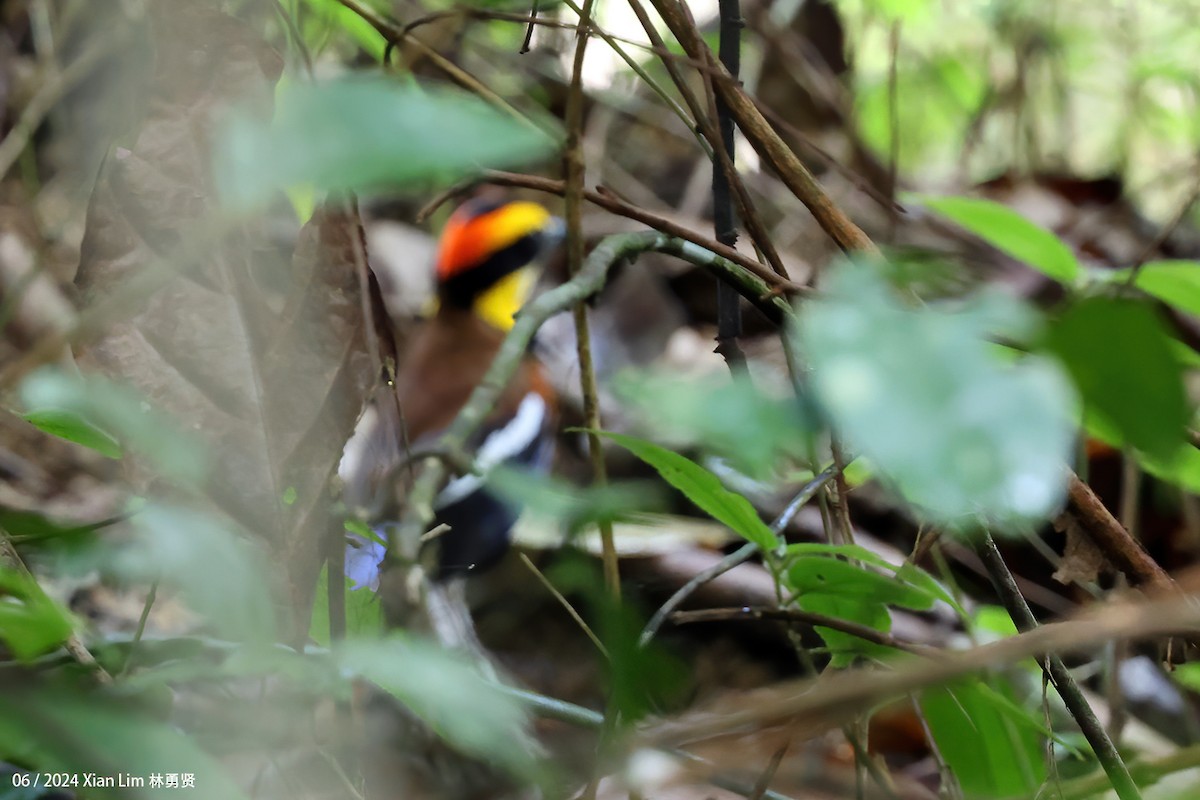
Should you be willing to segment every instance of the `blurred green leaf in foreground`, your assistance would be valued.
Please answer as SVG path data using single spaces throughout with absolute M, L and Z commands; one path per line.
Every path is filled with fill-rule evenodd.
M 1058 508 L 1064 493 L 1065 469 L 1072 453 L 1074 400 L 1068 380 L 1051 360 L 1031 356 L 1006 364 L 990 344 L 990 337 L 1028 334 L 1032 317 L 1019 305 L 1001 296 L 981 296 L 967 304 L 932 304 L 921 307 L 906 307 L 871 265 L 848 264 L 831 273 L 821 298 L 805 305 L 800 314 L 800 335 L 811 370 L 816 399 L 851 452 L 867 457 L 894 488 L 928 520 L 961 531 L 988 525 L 1009 530 L 1047 518 Z
M 446 184 L 483 168 L 524 164 L 553 153 L 557 137 L 534 123 L 512 117 L 465 93 L 439 88 L 426 89 L 380 77 L 353 76 L 317 84 L 296 84 L 281 93 L 274 120 L 269 123 L 244 113 L 230 119 L 215 150 L 218 186 L 227 205 L 233 210 L 251 210 L 266 204 L 277 191 L 302 184 L 320 191 L 358 191 L 398 187 L 432 179 Z

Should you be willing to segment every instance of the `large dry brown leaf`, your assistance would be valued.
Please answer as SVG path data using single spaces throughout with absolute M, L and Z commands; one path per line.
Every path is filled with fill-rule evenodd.
M 363 235 L 356 211 L 322 209 L 301 231 L 290 266 L 262 230 L 251 223 L 206 250 L 204 256 L 138 305 L 136 315 L 109 326 L 79 353 L 81 366 L 131 383 L 210 447 L 213 465 L 204 498 L 257 539 L 282 571 L 280 597 L 304 618 L 320 563 L 321 543 L 330 530 L 329 481 L 376 373 L 366 343 L 360 275 Z M 119 150 L 106 161 L 91 201 L 77 282 L 88 302 L 96 303 L 129 289 L 125 282 L 165 258 L 218 210 L 209 168 L 213 130 L 231 105 L 249 100 L 269 109 L 273 85 L 280 72 L 279 57 L 240 22 L 218 11 L 219 3 L 202 0 L 159 0 L 151 5 L 151 33 L 156 56 L 148 112 L 126 150 Z

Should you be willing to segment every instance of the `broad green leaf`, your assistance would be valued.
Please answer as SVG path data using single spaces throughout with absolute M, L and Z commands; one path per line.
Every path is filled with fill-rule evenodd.
M 72 625 L 67 612 L 46 595 L 34 578 L 28 575 L 11 569 L 0 567 L 0 639 L 18 659 L 27 660 L 54 649 L 63 643 L 72 632 Z
M 1137 453 L 1139 465 L 1150 475 L 1183 488 L 1192 493 L 1200 493 L 1200 450 L 1185 440 L 1180 440 L 1169 452 L 1159 456 L 1139 451 Z M 1123 437 L 1113 422 L 1102 417 L 1092 409 L 1086 409 L 1083 418 L 1085 430 L 1089 436 L 1118 449 L 1122 447 Z
M 345 602 L 345 632 L 348 637 L 368 638 L 379 635 L 384 629 L 382 607 L 381 602 L 377 594 L 368 587 L 353 590 L 353 582 L 346 577 Z M 328 565 L 322 569 L 318 580 L 309 632 L 309 637 L 318 644 L 326 647 L 330 646 L 330 628 L 328 586 Z
M 1200 261 L 1168 260 L 1149 262 L 1141 266 L 1134 281 L 1136 287 L 1179 311 L 1196 316 L 1200 316 Z M 1126 281 L 1131 270 L 1126 269 L 1111 273 L 1111 281 L 1120 283 Z
M 22 415 L 25 420 L 45 432 L 92 449 L 110 458 L 119 459 L 122 454 L 120 445 L 112 436 L 76 412 L 60 408 L 41 408 L 32 410 Z
M 796 603 L 803 610 L 863 625 L 882 633 L 890 632 L 891 618 L 887 608 L 883 603 L 873 602 L 850 595 L 813 592 L 797 597 Z M 845 632 L 823 626 L 814 626 L 814 630 L 823 638 L 831 654 L 831 667 L 838 668 L 850 666 L 858 656 L 865 656 L 883 659 L 895 654 L 893 650 Z
M 1005 206 L 988 200 L 959 197 L 935 197 L 921 196 L 920 202 L 978 236 L 1005 253 L 1027 264 L 1060 283 L 1072 284 L 1081 276 L 1081 269 L 1073 253 L 1058 237 Z
M 1153 309 L 1141 302 L 1103 297 L 1094 297 L 1075 303 L 1051 328 L 1046 341 L 1047 348 L 1062 361 L 1072 376 L 1086 406 L 1110 422 L 1120 435 L 1121 442 L 1160 458 L 1169 455 L 1181 441 L 1190 413 L 1183 385 L 1183 368 L 1176 356 L 1171 338 Z
M 338 645 L 334 655 L 343 670 L 367 680 L 395 697 L 448 741 L 462 751 L 504 767 L 514 774 L 530 777 L 535 769 L 532 739 L 529 734 L 529 719 L 523 704 L 483 677 L 476 666 L 463 655 L 442 649 L 430 643 L 394 634 L 389 638 L 370 641 L 348 640 Z
M 966 613 L 952 595 L 924 570 L 912 563 L 906 562 L 899 566 L 893 565 L 881 556 L 859 545 L 833 545 L 821 543 L 799 543 L 786 546 L 787 555 L 811 555 L 842 556 L 891 571 L 900 580 L 913 588 L 926 594 L 933 600 L 944 602 L 966 619 Z
M 215 152 L 218 185 L 227 204 L 236 211 L 261 207 L 284 188 L 308 184 L 319 191 L 365 191 L 397 188 L 430 181 L 449 183 L 485 168 L 518 165 L 551 155 L 556 145 L 555 136 L 509 116 L 473 96 L 445 89 L 423 89 L 384 78 L 358 75 L 318 84 L 295 84 L 281 97 L 274 121 L 269 124 L 246 115 L 235 116 L 224 129 Z
M 336 0 L 305 0 L 306 4 L 321 17 L 327 19 L 345 32 L 376 61 L 381 61 L 388 41 L 369 23 L 360 15 Z
M 891 485 L 924 516 L 945 527 L 966 531 L 984 525 L 1000 530 L 1022 528 L 1056 512 L 1065 491 L 1063 465 L 1073 456 L 1073 399 L 1069 384 L 1053 360 L 1030 355 L 1013 364 L 997 357 L 988 340 L 998 329 L 1014 336 L 1026 326 L 1024 309 L 1006 298 L 983 296 L 966 305 L 934 303 L 914 309 L 901 304 L 870 266 L 849 263 L 831 275 L 822 298 L 809 301 L 799 315 L 801 342 L 811 368 L 811 385 L 817 402 L 846 442 L 848 450 L 871 460 L 883 482 Z
M 715 475 L 685 457 L 650 442 L 625 435 L 609 432 L 599 433 L 626 449 L 655 469 L 666 482 L 680 491 L 693 503 L 711 516 L 765 551 L 771 551 L 777 544 L 776 536 L 762 520 L 747 499 L 725 489 Z
M 929 610 L 935 599 L 925 591 L 918 589 L 895 578 L 882 575 L 871 570 L 838 559 L 818 556 L 807 556 L 795 560 L 787 569 L 787 580 L 790 587 L 802 597 L 809 593 L 835 595 L 853 598 L 861 602 L 871 602 L 904 607 L 919 610 Z
M 176 791 L 194 800 L 245 800 L 245 796 L 221 765 L 172 725 L 94 694 L 86 696 L 66 686 L 5 678 L 0 683 L 0 759 L 24 764 L 37 771 L 106 776 L 129 775 L 145 781 L 151 774 L 188 773 L 194 775 L 194 788 L 174 790 L 150 790 L 148 781 L 142 788 L 82 788 L 82 777 L 78 795 L 101 800 L 161 796 Z
M 1035 790 L 1045 778 L 1046 772 L 1037 723 L 1027 719 L 1018 725 L 1012 715 L 1028 716 L 1028 712 L 1011 702 L 1011 692 L 1001 679 L 993 675 L 991 691 L 1002 693 L 1011 703 L 1002 705 L 989 696 L 980 681 L 962 682 L 923 692 L 920 703 L 940 753 L 954 773 L 966 796 L 972 798 L 1023 796 Z
M 991 638 L 1004 638 L 1017 635 L 1018 631 L 1007 610 L 1000 606 L 988 605 L 983 605 L 976 608 L 972 618 L 972 625 L 977 634 L 982 633 Z

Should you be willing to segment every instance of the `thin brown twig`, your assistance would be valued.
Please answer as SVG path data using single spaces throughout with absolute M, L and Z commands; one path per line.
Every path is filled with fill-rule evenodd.
M 743 133 L 763 158 L 774 167 L 787 187 L 808 208 L 824 231 L 845 251 L 878 255 L 878 248 L 864 232 L 833 202 L 810 172 L 771 126 L 742 88 L 720 69 L 725 80 L 713 80 L 713 87 L 727 104 Z M 687 16 L 682 5 L 666 0 L 655 0 L 654 6 L 689 56 L 702 62 L 714 64 L 699 32 Z
M 731 248 L 725 246 L 713 239 L 701 235 L 667 218 L 626 202 L 608 191 L 602 189 L 597 191 L 583 191 L 584 199 L 611 212 L 637 221 L 671 236 L 691 242 L 742 267 L 769 284 L 789 294 L 802 294 L 808 291 L 806 287 L 781 277 L 758 262 Z M 498 185 L 532 189 L 558 195 L 565 193 L 564 182 L 556 180 L 525 174 L 488 170 L 481 175 L 484 181 Z
M 434 48 L 415 36 L 405 35 L 403 27 L 391 22 L 363 5 L 357 0 L 336 0 L 342 5 L 370 24 L 391 46 L 403 41 L 412 43 L 439 69 L 449 78 L 463 88 L 473 93 L 526 127 L 541 132 L 541 128 L 527 116 L 476 77 L 441 54 Z
M 583 267 L 585 244 L 582 226 L 582 212 L 586 166 L 584 152 L 584 98 L 582 75 L 594 0 L 585 0 L 581 10 L 565 113 L 567 139 L 564 151 L 564 198 L 565 202 L 567 267 L 569 276 L 575 277 Z M 607 471 L 599 433 L 601 426 L 597 381 L 595 374 L 586 304 L 581 301 L 573 309 L 583 408 L 593 483 L 602 489 L 607 483 Z M 601 543 L 604 580 L 610 595 L 619 602 L 621 594 L 619 567 L 611 520 L 604 519 L 598 522 Z
M 701 709 L 676 720 L 645 729 L 641 742 L 661 746 L 708 740 L 732 733 L 744 734 L 748 729 L 795 721 L 801 734 L 843 725 L 863 710 L 922 689 L 1049 652 L 1061 652 L 1097 645 L 1119 636 L 1140 640 L 1200 629 L 1200 607 L 1187 598 L 1173 596 L 1152 602 L 1114 602 L 1086 611 L 1067 621 L 1044 624 L 1031 631 L 959 652 L 942 651 L 938 658 L 896 663 L 892 669 L 859 667 L 814 679 L 793 681 L 749 698 L 737 709 L 716 715 Z
M 1075 473 L 1069 476 L 1067 513 L 1072 517 L 1112 563 L 1125 574 L 1133 587 L 1141 586 L 1158 593 L 1177 593 L 1181 590 L 1170 576 L 1119 523 L 1090 488 Z
M 824 627 L 844 633 L 877 645 L 889 647 L 932 658 L 939 656 L 943 650 L 899 639 L 869 626 L 840 618 L 793 608 L 749 607 L 728 607 L 674 612 L 670 617 L 672 622 L 679 625 L 703 622 L 755 621 L 770 620 Z
M 787 272 L 762 220 L 749 196 L 744 183 L 722 145 L 722 139 L 709 114 L 696 97 L 689 83 L 677 67 L 679 60 L 678 54 L 670 52 L 640 0 L 629 0 L 630 5 L 652 44 L 652 51 L 658 55 L 670 77 L 695 119 L 697 129 L 709 145 L 710 154 L 714 160 L 714 167 L 721 170 L 733 191 L 737 210 L 751 238 L 773 270 L 781 276 L 786 277 Z M 711 56 L 705 46 L 702 58 L 691 57 L 689 65 L 696 69 L 705 77 L 707 90 L 712 93 L 711 81 L 731 78 L 714 67 Z

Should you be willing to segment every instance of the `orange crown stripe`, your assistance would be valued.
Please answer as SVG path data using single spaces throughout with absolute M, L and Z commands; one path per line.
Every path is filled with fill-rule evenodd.
M 443 231 L 439 245 L 437 264 L 437 276 L 439 280 L 445 280 L 480 264 L 493 254 L 511 245 L 531 233 L 541 230 L 550 218 L 549 212 L 539 204 L 531 202 L 512 202 L 484 214 L 471 216 L 468 208 L 460 209 L 453 214 Z

